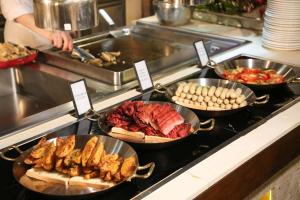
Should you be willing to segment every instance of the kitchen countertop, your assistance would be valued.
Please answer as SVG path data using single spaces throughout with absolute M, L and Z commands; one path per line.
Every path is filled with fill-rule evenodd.
M 175 178 L 160 187 L 144 198 L 149 199 L 161 199 L 165 198 L 180 199 L 191 199 L 195 197 L 248 160 L 267 147 L 287 134 L 293 129 L 300 125 L 300 112 L 296 112 L 300 110 L 300 104 L 299 102 L 270 119 L 265 123 L 221 149 L 204 160 Z M 300 51 L 278 51 L 266 49 L 261 46 L 261 37 L 252 31 L 194 21 L 189 25 L 178 27 L 181 29 L 186 29 L 236 38 L 246 39 L 252 41 L 252 43 L 230 51 L 211 57 L 216 62 L 220 62 L 229 58 L 242 54 L 247 54 L 264 58 L 296 66 L 300 66 Z M 76 118 L 70 115 L 66 115 L 17 133 L 12 136 L 0 139 L 0 149 L 23 141 L 32 138 L 43 135 L 57 129 L 68 126 L 76 122 Z M 136 96 L 140 94 L 137 90 L 131 90 L 121 95 L 116 96 L 94 104 L 95 110 L 100 110 L 111 106 L 125 100 Z M 167 84 L 173 81 L 201 70 L 195 66 L 184 69 L 156 81 L 163 84 Z M 141 19 L 145 23 L 158 24 L 155 17 Z M 271 130 L 273 134 L 266 134 Z
M 170 27 L 173 29 L 183 29 L 206 33 L 242 39 L 248 40 L 252 42 L 246 46 L 243 46 L 237 49 L 228 51 L 222 54 L 219 54 L 211 58 L 216 62 L 220 62 L 231 57 L 233 57 L 242 53 L 257 56 L 292 65 L 299 66 L 300 68 L 300 62 L 299 58 L 300 54 L 300 50 L 298 51 L 285 51 L 273 50 L 262 47 L 261 43 L 261 35 L 259 35 L 255 32 L 250 30 L 220 25 L 207 23 L 205 22 L 201 22 L 197 20 L 192 20 L 190 24 L 174 28 Z M 156 17 L 148 17 L 138 21 L 144 22 L 142 23 L 158 24 Z

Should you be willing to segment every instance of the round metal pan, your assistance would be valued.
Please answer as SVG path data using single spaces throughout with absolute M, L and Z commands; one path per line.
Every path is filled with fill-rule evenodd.
M 176 144 L 184 140 L 190 136 L 193 135 L 197 134 L 200 132 L 205 131 L 209 131 L 213 129 L 215 124 L 215 120 L 214 119 L 210 119 L 203 122 L 200 122 L 200 121 L 196 114 L 191 110 L 180 105 L 175 104 L 166 102 L 156 101 L 144 101 L 144 103 L 148 104 L 150 103 L 169 104 L 183 117 L 186 123 L 190 123 L 192 126 L 193 131 L 187 136 L 186 137 L 167 142 L 155 143 L 139 143 L 131 141 L 130 140 L 126 141 L 139 148 L 150 149 L 159 149 L 164 148 L 175 145 Z M 86 117 L 89 119 L 93 121 L 97 121 L 98 125 L 101 130 L 102 131 L 107 134 L 110 132 L 112 127 L 108 124 L 106 119 L 107 119 L 108 114 L 117 107 L 114 107 L 107 111 L 105 111 L 101 113 L 97 113 L 93 111 L 97 118 Z
M 66 187 L 65 185 L 42 181 L 26 176 L 26 171 L 32 167 L 25 164 L 24 160 L 33 149 L 33 147 L 23 152 L 18 147 L 14 146 L 4 151 L 0 152 L 1 157 L 6 160 L 14 161 L 13 168 L 13 175 L 15 178 L 21 185 L 30 190 L 44 195 L 65 197 L 70 196 L 81 196 L 88 195 L 105 192 L 117 187 L 121 184 L 126 181 L 130 181 L 134 178 L 141 178 L 145 179 L 149 177 L 153 172 L 155 165 L 156 164 L 152 162 L 144 166 L 139 166 L 138 158 L 137 154 L 133 148 L 128 144 L 124 142 L 117 139 L 105 136 L 96 136 L 102 139 L 105 149 L 108 154 L 117 154 L 122 157 L 126 158 L 132 156 L 136 158 L 137 166 L 132 176 L 116 184 L 111 187 L 100 188 L 96 188 L 85 186 L 70 186 Z M 75 148 L 83 148 L 86 143 L 89 139 L 96 135 L 77 135 L 76 138 Z M 21 155 L 16 158 L 9 158 L 4 154 L 13 149 L 16 149 Z M 138 175 L 137 171 L 147 169 L 149 170 L 143 175 Z M 57 139 L 54 138 L 47 141 L 54 141 Z
M 283 83 L 275 84 L 248 84 L 242 83 L 256 90 L 264 90 L 275 89 L 279 87 L 285 86 L 286 84 L 293 83 L 300 83 L 300 78 L 296 73 L 290 66 L 283 64 L 281 64 L 266 60 L 254 59 L 236 59 L 209 66 L 214 69 L 215 73 L 220 77 L 224 79 L 227 79 L 224 75 L 224 71 L 227 70 L 231 70 L 239 68 L 237 67 L 242 67 L 250 69 L 260 69 L 262 70 L 271 69 L 276 71 L 276 73 L 281 75 L 285 78 Z
M 248 106 L 256 105 L 261 104 L 265 104 L 267 103 L 269 99 L 269 95 L 265 95 L 258 97 L 256 97 L 256 96 L 252 90 L 246 86 L 240 83 L 227 80 L 217 79 L 204 78 L 201 78 L 197 79 L 193 79 L 185 80 L 184 82 L 192 83 L 196 83 L 201 86 L 205 86 L 212 87 L 210 86 L 221 87 L 230 89 L 234 89 L 241 88 L 242 90 L 242 94 L 246 96 L 247 106 L 242 107 L 235 109 L 217 111 L 205 110 L 196 109 L 190 108 L 196 111 L 199 115 L 207 117 L 219 117 L 229 115 L 231 115 L 244 109 Z M 171 102 L 172 100 L 172 96 L 174 96 L 178 86 L 178 82 L 173 84 L 167 87 L 163 86 L 160 84 L 156 84 L 155 87 L 155 91 L 159 92 L 160 93 L 164 93 L 168 99 L 169 98 Z

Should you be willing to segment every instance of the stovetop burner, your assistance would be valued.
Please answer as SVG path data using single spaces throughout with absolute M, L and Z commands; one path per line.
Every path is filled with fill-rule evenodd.
M 291 84 L 284 89 L 277 91 L 272 91 L 270 95 L 270 102 L 265 105 L 259 106 L 250 106 L 240 112 L 229 116 L 216 118 L 216 125 L 213 131 L 205 132 L 200 132 L 173 146 L 164 149 L 154 150 L 141 149 L 135 148 L 138 154 L 141 165 L 151 162 L 156 162 L 156 167 L 152 176 L 144 180 L 134 180 L 123 184 L 111 191 L 103 194 L 98 194 L 94 196 L 87 196 L 83 199 L 95 200 L 100 198 L 111 199 L 129 199 L 135 197 L 139 198 L 145 195 L 144 191 L 148 189 L 147 194 L 159 186 L 175 177 L 192 166 L 196 164 L 221 148 L 255 128 L 272 116 L 276 112 L 285 105 L 291 102 L 300 95 L 300 88 L 295 85 Z M 12 163 L 7 161 L 1 160 L 0 162 L 2 173 L 5 172 L 1 178 L 0 185 L 2 198 L 6 199 L 29 200 L 45 199 L 50 198 L 26 190 L 15 181 L 12 175 Z M 212 70 L 203 70 L 205 74 L 199 74 L 191 78 L 207 77 L 212 78 L 217 78 Z M 154 92 L 151 95 L 150 100 L 170 101 L 162 94 Z M 205 120 L 203 117 L 199 116 L 200 120 Z M 97 134 L 100 130 L 93 130 Z M 27 147 L 29 147 L 33 144 L 28 144 Z M 73 198 L 65 198 L 67 199 L 74 199 Z

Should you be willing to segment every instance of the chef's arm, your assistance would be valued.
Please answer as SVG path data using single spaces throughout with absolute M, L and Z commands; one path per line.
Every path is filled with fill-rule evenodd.
M 69 50 L 69 51 L 73 49 L 73 40 L 69 33 L 61 31 L 51 31 L 44 29 L 38 28 L 35 24 L 34 18 L 33 14 L 25 14 L 20 16 L 15 19 L 16 22 L 21 24 L 25 26 L 35 32 L 48 39 L 55 47 L 60 48 L 61 48 L 66 51 Z

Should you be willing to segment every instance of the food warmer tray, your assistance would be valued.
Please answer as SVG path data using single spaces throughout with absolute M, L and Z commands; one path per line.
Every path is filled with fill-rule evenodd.
M 70 54 L 57 50 L 48 50 L 44 52 L 45 62 L 52 65 L 104 82 L 113 85 L 122 85 L 135 79 L 135 75 L 133 67 L 133 63 L 144 59 L 147 61 L 148 67 L 151 74 L 160 73 L 164 71 L 172 70 L 192 64 L 196 63 L 196 54 L 193 45 L 194 41 L 203 40 L 210 56 L 241 45 L 247 42 L 242 40 L 223 38 L 216 36 L 204 36 L 198 33 L 192 33 L 188 31 L 176 31 L 158 26 L 139 24 L 128 28 L 121 28 L 110 32 L 79 39 L 73 44 L 87 50 L 95 56 L 102 51 L 121 51 L 121 55 L 117 64 L 104 67 L 99 67 L 84 63 L 71 58 Z

